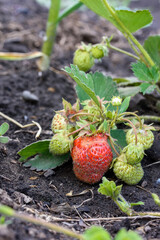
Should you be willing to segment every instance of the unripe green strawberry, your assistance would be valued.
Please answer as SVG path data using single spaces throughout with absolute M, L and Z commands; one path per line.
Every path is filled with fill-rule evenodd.
M 91 68 L 94 64 L 94 59 L 91 54 L 87 51 L 82 49 L 77 49 L 74 54 L 73 63 L 73 64 L 78 66 L 79 70 L 86 72 L 91 69 Z
M 93 47 L 91 49 L 91 53 L 94 58 L 97 59 L 103 58 L 107 52 L 107 47 L 101 44 L 95 44 L 97 45 L 93 45 Z
M 100 181 L 105 172 L 107 171 L 112 161 L 113 157 L 112 151 L 107 141 L 107 134 L 98 133 L 97 134 L 89 136 L 85 135 L 81 136 L 74 140 L 73 147 L 71 153 L 71 154 L 73 161 L 73 170 L 77 178 L 82 181 L 91 184 L 93 184 Z
M 88 120 L 92 122 L 93 121 L 100 119 L 101 115 L 101 112 L 99 108 L 96 103 L 92 100 L 87 100 L 82 103 L 84 105 L 83 110 L 86 111 L 87 114 L 91 114 L 87 116 Z M 105 107 L 103 103 L 101 101 L 101 109 L 104 110 L 105 110 Z
M 87 114 L 91 114 L 92 115 L 88 115 L 87 118 L 88 120 L 92 122 L 97 119 L 99 119 L 101 115 L 99 110 L 98 107 L 94 106 L 90 107 L 86 106 L 82 109 L 85 110 Z
M 131 143 L 124 148 L 123 151 L 125 153 L 127 161 L 128 164 L 133 165 L 141 162 L 144 156 L 144 148 L 142 144 L 138 142 L 137 144 L 133 143 Z
M 123 181 L 129 185 L 134 185 L 139 183 L 139 182 L 142 178 L 144 174 L 142 167 L 140 163 L 133 165 L 128 164 L 126 158 L 125 154 L 124 153 L 120 155 L 116 160 L 113 167 L 113 170 L 117 178 L 121 179 Z
M 67 127 L 67 123 L 66 119 L 60 114 L 58 113 L 57 112 L 53 118 L 51 125 L 51 130 L 52 128 L 53 133 L 57 133 L 62 130 L 65 130 Z
M 149 149 L 152 145 L 154 140 L 154 136 L 151 130 L 139 129 L 137 131 L 137 142 L 141 143 L 142 145 L 143 143 L 144 150 Z M 135 142 L 135 135 L 133 129 L 129 129 L 131 130 L 128 130 L 126 136 L 126 140 L 128 144 L 131 143 Z
M 62 155 L 68 153 L 70 149 L 71 139 L 67 136 L 68 132 L 67 132 L 61 131 L 63 132 L 60 132 L 54 135 L 51 140 L 49 146 L 49 151 L 54 155 Z

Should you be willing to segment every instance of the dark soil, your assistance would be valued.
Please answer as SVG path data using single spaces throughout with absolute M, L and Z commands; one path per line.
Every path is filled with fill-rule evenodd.
M 104 196 L 100 195 L 97 191 L 99 184 L 91 186 L 77 180 L 72 170 L 72 162 L 71 160 L 62 166 L 54 170 L 47 178 L 43 172 L 36 172 L 26 168 L 18 162 L 19 157 L 17 152 L 27 145 L 35 141 L 36 127 L 21 129 L 12 122 L 7 122 L 11 125 L 7 134 L 11 139 L 8 144 L 0 146 L 0 202 L 20 211 L 54 222 L 79 232 L 83 232 L 87 228 L 92 225 L 101 225 L 114 236 L 120 228 L 125 227 L 129 229 L 137 230 L 145 239 L 160 239 L 160 234 L 159 219 L 151 218 L 130 219 L 123 214 L 112 201 Z M 73 52 L 81 41 L 95 43 L 101 40 L 101 36 L 106 35 L 110 36 L 115 33 L 113 43 L 127 50 L 127 46 L 126 42 L 109 23 L 89 11 L 74 13 L 61 22 L 59 26 L 55 45 L 51 63 L 51 69 L 41 75 L 38 72 L 35 60 L 16 62 L 0 61 L 0 111 L 24 125 L 29 123 L 33 120 L 39 123 L 43 130 L 40 139 L 50 138 L 50 124 L 55 110 L 62 109 L 62 97 L 74 104 L 76 97 L 73 81 L 66 76 L 59 70 L 72 62 Z M 47 16 L 47 10 L 40 6 L 33 0 L 21 1 L 23 0 L 0 0 L 0 45 L 1 51 L 18 52 L 27 52 L 41 49 L 42 41 L 45 31 L 45 24 Z M 70 239 L 67 237 L 19 220 L 12 219 L 10 224 L 6 227 L 0 227 L 0 239 L 32 240 L 41 239 Z M 155 134 L 155 140 L 154 144 L 144 159 L 143 164 L 145 174 L 142 180 L 138 185 L 152 192 L 160 194 L 160 184 L 156 183 L 159 176 L 159 164 L 152 164 L 160 160 L 159 147 L 159 135 L 157 131 Z M 93 67 L 93 71 L 98 70 L 120 76 L 130 76 L 132 71 L 128 70 L 131 59 L 124 56 L 123 61 L 121 55 L 111 51 L 110 58 L 104 58 L 102 62 L 97 64 Z M 126 199 L 131 202 L 143 201 L 146 205 L 135 207 L 135 211 L 159 211 L 159 208 L 154 203 L 149 193 L 135 186 L 128 186 L 124 184 L 123 189 L 123 194 Z M 158 34 L 160 31 L 158 23 L 159 19 L 158 9 L 160 5 L 157 1 L 143 1 L 134 2 L 134 6 L 150 7 L 156 20 L 152 27 L 143 29 L 135 35 L 141 41 L 149 34 Z M 159 113 L 153 110 L 155 102 L 139 96 L 139 101 L 132 100 L 130 110 L 139 110 L 139 113 L 155 115 Z M 23 99 L 22 94 L 26 89 L 38 97 L 38 101 L 27 101 Z M 116 180 L 111 170 L 106 175 L 109 179 Z M 79 196 L 71 197 L 67 197 L 67 193 L 72 192 Z M 108 217 L 124 217 L 117 220 L 107 220 Z M 7 120 L 0 116 L 0 124 Z M 78 194 L 86 190 L 86 194 L 78 195 Z M 96 218 L 97 220 L 92 221 L 84 220 Z M 106 218 L 104 221 L 100 218 Z M 122 182 L 117 181 L 118 184 Z

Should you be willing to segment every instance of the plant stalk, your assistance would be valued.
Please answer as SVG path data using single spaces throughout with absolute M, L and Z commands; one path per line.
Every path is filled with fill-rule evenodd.
M 51 0 L 51 5 L 49 10 L 48 19 L 46 27 L 46 34 L 42 47 L 42 51 L 43 55 L 37 62 L 37 64 L 39 68 L 41 71 L 45 71 L 45 70 L 49 69 L 50 59 L 50 55 L 51 57 L 53 47 L 55 42 L 56 30 L 58 19 L 60 8 L 60 0 Z
M 129 119 L 123 118 L 122 121 L 126 121 L 130 123 L 129 124 L 132 126 L 135 136 L 135 145 L 137 145 L 137 134 L 136 127 L 134 125 Z
M 132 216 L 133 214 L 133 210 L 126 200 L 125 200 L 121 194 L 119 196 L 120 200 L 116 199 L 114 201 L 118 207 L 119 207 L 121 211 L 125 213 L 129 216 Z
M 133 112 L 126 112 L 121 114 L 120 115 L 119 113 L 118 118 L 123 116 L 124 117 L 123 115 L 133 115 L 134 116 L 133 119 L 138 119 L 138 120 L 140 124 L 140 128 L 142 129 L 143 125 L 141 119 L 142 118 L 135 113 Z M 132 118 L 127 118 L 130 120 L 133 118 L 131 117 Z

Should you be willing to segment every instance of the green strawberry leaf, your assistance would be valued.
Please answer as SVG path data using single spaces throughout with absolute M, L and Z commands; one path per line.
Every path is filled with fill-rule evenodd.
M 152 68 L 147 67 L 144 63 L 141 62 L 137 62 L 132 64 L 132 69 L 134 73 L 135 76 L 140 80 L 151 83 L 151 84 L 156 83 L 158 82 L 159 78 L 159 72 L 157 67 L 155 66 L 150 67 Z
M 116 10 L 116 14 L 124 25 L 129 31 L 133 33 L 142 28 L 152 23 L 153 18 L 149 10 L 139 10 L 135 11 L 123 10 Z M 121 29 L 117 23 L 118 22 L 114 21 L 116 23 L 113 23 L 120 31 Z
M 113 78 L 113 82 L 114 81 L 117 83 L 118 87 L 123 86 L 138 86 L 136 85 L 140 83 L 140 82 L 136 77 L 132 76 L 133 77 L 119 78 L 117 77 Z
M 66 71 L 75 81 L 83 90 L 85 93 L 86 94 L 91 98 L 92 98 L 95 103 L 99 106 L 100 106 L 99 100 L 98 99 L 93 89 L 92 83 L 92 78 L 90 74 L 85 74 L 85 72 L 79 70 L 78 67 L 72 64 L 71 63 L 71 68 L 67 67 L 65 67 L 64 71 Z
M 104 98 L 104 100 L 109 101 L 113 96 L 117 96 L 118 95 L 118 91 L 116 85 L 116 84 L 112 79 L 111 77 L 107 77 L 102 74 L 103 73 L 96 72 L 94 73 L 85 74 L 88 76 L 85 78 L 90 80 L 86 80 L 86 85 L 92 89 L 94 91 L 95 95 L 100 97 L 101 99 Z M 82 103 L 85 100 L 90 99 L 90 97 L 78 84 L 76 87 L 76 90 L 78 97 Z
M 110 235 L 104 228 L 97 226 L 93 226 L 91 227 L 84 232 L 83 235 L 82 234 L 84 240 L 112 240 L 111 236 Z
M 138 93 L 140 92 L 140 87 L 138 86 L 133 86 L 129 87 L 120 87 L 118 88 L 119 94 L 122 98 L 129 97 L 130 96 L 134 96 Z
M 117 95 L 119 94 L 117 89 L 116 84 L 112 79 L 111 77 L 107 77 L 100 73 L 99 72 L 91 73 L 86 74 L 85 72 L 79 70 L 77 66 L 71 65 L 71 68 L 67 67 L 66 66 L 65 70 L 76 82 L 77 83 L 76 90 L 78 97 L 80 100 L 80 102 L 82 102 L 88 99 L 92 98 L 95 103 L 99 106 L 100 106 L 99 99 L 98 101 L 97 95 L 99 98 L 103 98 L 108 101 L 111 100 L 112 97 Z M 108 109 L 108 110 L 112 110 L 115 109 L 112 105 Z
M 121 193 L 122 185 L 116 186 L 115 182 L 114 181 L 110 181 L 106 178 L 104 177 L 102 178 L 102 182 L 99 186 L 101 187 L 98 188 L 98 192 L 108 197 L 111 197 L 113 201 L 114 200 L 117 200 L 118 198 Z
M 0 143 L 7 143 L 9 141 L 9 137 L 1 136 L 0 137 Z
M 108 101 L 114 96 L 118 96 L 119 95 L 116 84 L 112 79 L 112 78 L 108 76 L 104 76 L 103 74 L 99 72 L 94 72 L 96 73 L 90 73 L 91 76 L 93 80 L 94 91 L 96 95 L 97 95 L 101 98 L 103 98 Z
M 131 230 L 127 231 L 126 229 L 122 228 L 116 235 L 114 239 L 115 240 L 122 240 L 124 239 L 133 240 L 137 239 L 135 240 L 143 240 L 141 236 L 137 233 Z
M 57 167 L 62 165 L 69 160 L 70 156 L 70 154 L 69 153 L 64 155 L 53 155 L 50 153 L 46 151 L 45 153 L 39 154 L 37 155 L 33 158 L 28 161 L 24 164 L 25 167 L 29 167 L 33 170 L 40 171 L 45 171 L 49 169 L 55 169 Z
M 6 123 L 3 123 L 0 127 L 0 136 L 4 135 L 8 130 L 9 128 L 9 124 L 5 122 Z
M 152 59 L 159 68 L 160 68 L 160 35 L 156 35 L 158 36 L 151 36 L 147 38 L 149 39 L 146 39 L 144 43 L 144 47 L 149 54 Z
M 27 146 L 18 152 L 18 153 L 20 156 L 20 157 L 19 161 L 23 161 L 22 162 L 27 160 L 29 161 L 25 162 L 24 166 L 29 167 L 31 167 L 32 170 L 43 171 L 50 169 L 53 169 L 63 164 L 67 161 L 68 161 L 70 157 L 70 153 L 63 155 L 52 155 L 49 151 L 49 146 L 50 140 L 40 140 L 42 141 L 38 141 Z M 31 156 L 32 158 L 28 160 Z
M 116 151 L 120 153 L 120 149 L 123 149 L 127 144 L 126 139 L 126 135 L 124 131 L 125 130 L 119 129 L 114 129 L 116 130 L 111 130 L 111 136 L 114 140 L 115 138 L 115 149 L 118 150 Z M 110 143 L 109 141 L 109 143 L 112 149 L 113 155 L 113 159 L 117 157 L 116 153 L 115 152 Z
M 144 94 L 148 94 L 153 92 L 154 90 L 155 88 L 156 90 L 156 85 L 152 85 L 149 83 L 142 83 L 140 86 L 140 91 Z
M 39 153 L 39 154 L 44 153 L 47 151 L 48 151 L 49 147 L 50 139 L 44 139 L 46 140 L 41 140 L 33 143 L 20 150 L 18 153 L 20 156 L 19 162 L 20 161 L 22 162 L 28 159 L 30 157 L 35 155 Z
M 136 32 L 137 30 L 142 28 L 148 25 L 152 22 L 152 16 L 149 10 L 140 10 L 136 11 L 122 10 L 116 10 L 113 6 L 111 7 L 112 11 L 116 17 L 113 17 L 109 11 L 105 4 L 106 1 L 108 5 L 108 1 L 104 0 L 91 0 L 93 1 L 87 0 L 79 0 L 82 2 L 90 9 L 97 14 L 106 19 L 116 26 L 119 30 L 123 32 L 123 30 L 121 26 L 117 21 L 117 17 L 119 19 L 124 26 L 125 27 L 131 32 Z
M 119 113 L 123 113 L 124 112 L 128 109 L 131 97 L 126 97 L 123 101 L 120 108 Z
M 130 203 L 131 207 L 134 206 L 144 205 L 144 202 L 140 201 L 135 203 Z

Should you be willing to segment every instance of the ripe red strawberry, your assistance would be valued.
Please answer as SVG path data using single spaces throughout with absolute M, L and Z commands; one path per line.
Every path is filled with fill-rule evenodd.
M 90 136 L 81 136 L 74 140 L 73 148 L 72 149 L 71 154 L 73 161 L 73 170 L 77 178 L 82 181 L 91 184 L 93 184 L 101 180 L 101 179 L 104 174 L 108 169 L 112 161 L 113 157 L 112 151 L 107 141 L 107 135 L 102 133 L 97 133 L 97 134 Z

